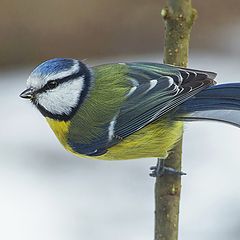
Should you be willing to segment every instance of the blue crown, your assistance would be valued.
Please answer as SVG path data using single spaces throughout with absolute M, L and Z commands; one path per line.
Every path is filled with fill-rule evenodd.
M 59 73 L 60 72 L 69 70 L 74 64 L 74 60 L 73 59 L 59 58 L 55 58 L 46 61 L 37 66 L 32 72 L 31 75 L 34 76 L 41 77 Z

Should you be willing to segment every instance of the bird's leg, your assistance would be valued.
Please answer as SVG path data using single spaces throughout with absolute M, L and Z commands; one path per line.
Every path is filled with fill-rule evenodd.
M 187 174 L 181 171 L 177 171 L 176 169 L 168 167 L 165 166 L 165 159 L 162 159 L 158 158 L 157 165 L 155 166 L 150 167 L 151 173 L 149 175 L 152 177 L 161 177 L 165 175 L 173 175 L 180 176 L 185 175 Z

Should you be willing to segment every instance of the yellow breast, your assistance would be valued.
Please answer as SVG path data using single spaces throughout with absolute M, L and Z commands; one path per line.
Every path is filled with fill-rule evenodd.
M 70 125 L 70 121 L 58 121 L 47 117 L 46 119 L 51 128 L 60 142 L 68 151 L 72 152 L 72 150 L 68 144 L 67 141 L 67 135 Z
M 63 145 L 66 150 L 79 157 L 84 158 L 92 158 L 87 156 L 78 153 L 73 150 L 68 143 L 67 135 L 68 135 L 70 125 L 70 121 L 60 121 L 56 120 L 46 117 L 46 119 L 51 128 L 61 144 Z

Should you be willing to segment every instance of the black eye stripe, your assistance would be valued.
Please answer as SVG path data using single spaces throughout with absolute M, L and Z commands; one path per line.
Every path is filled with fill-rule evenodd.
M 39 93 L 46 92 L 48 90 L 50 90 L 56 88 L 59 84 L 60 83 L 56 80 L 51 80 L 49 81 L 40 89 L 35 92 L 35 93 Z M 53 83 L 55 82 L 56 84 Z
M 46 92 L 48 90 L 54 89 L 49 87 L 49 82 L 51 85 L 51 82 L 57 82 L 56 87 L 65 82 L 76 79 L 82 76 L 83 78 L 84 76 L 83 71 L 80 70 L 76 73 L 66 77 L 53 80 L 49 80 L 43 87 L 35 92 L 35 93 L 39 93 Z

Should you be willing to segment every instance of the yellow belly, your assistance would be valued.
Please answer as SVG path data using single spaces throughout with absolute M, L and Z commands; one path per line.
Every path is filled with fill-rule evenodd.
M 95 159 L 110 160 L 117 160 L 134 159 L 154 157 L 165 158 L 171 150 L 181 137 L 183 130 L 183 122 L 172 122 L 169 124 L 168 119 L 161 119 L 161 120 L 150 124 L 142 129 L 133 134 L 126 138 L 118 144 L 108 149 L 107 153 L 103 155 L 94 157 Z M 67 140 L 66 136 L 70 125 L 70 122 L 57 121 L 47 118 L 48 123 L 54 132 L 58 139 L 65 148 L 73 154 L 86 159 L 87 156 L 79 154 L 72 150 L 70 146 L 67 144 Z
M 168 120 L 162 120 L 154 123 L 150 124 L 142 129 L 126 138 L 121 142 L 113 147 L 109 148 L 107 153 L 103 155 L 97 157 L 98 159 L 111 160 L 137 159 L 153 157 L 166 158 L 171 150 L 180 139 L 182 135 L 183 131 L 183 122 L 173 122 L 169 127 L 169 123 L 165 122 Z

